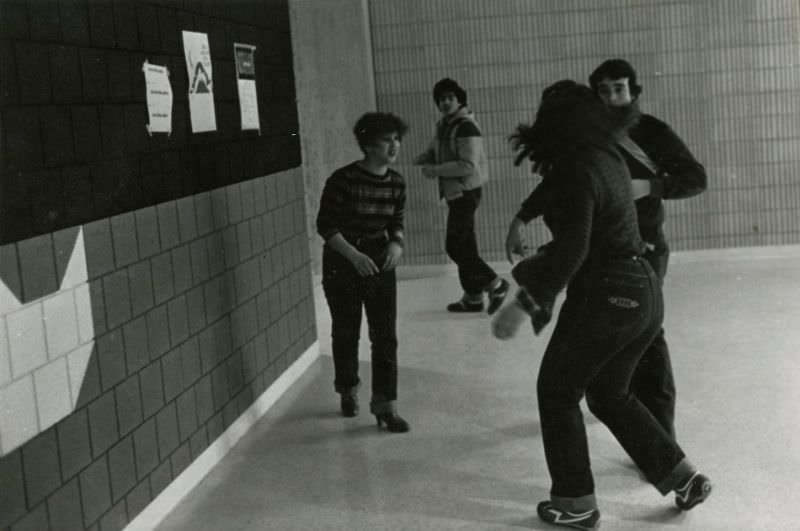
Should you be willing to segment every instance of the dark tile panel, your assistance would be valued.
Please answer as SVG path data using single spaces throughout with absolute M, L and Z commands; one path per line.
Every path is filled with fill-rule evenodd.
M 130 0 L 117 0 L 113 5 L 114 27 L 117 45 L 123 49 L 132 50 L 136 50 L 140 48 L 139 43 L 137 19 L 134 2 Z
M 202 427 L 194 433 L 191 438 L 189 444 L 191 456 L 192 460 L 196 459 L 200 454 L 208 448 L 209 442 L 206 430 Z
M 89 405 L 89 422 L 93 456 L 96 458 L 105 453 L 112 445 L 118 441 L 119 437 L 117 422 L 115 401 L 113 390 L 106 393 Z
M 152 500 L 149 482 L 145 480 L 136 485 L 127 496 L 125 501 L 129 518 L 132 519 L 137 515 L 143 511 Z
M 149 354 L 148 337 L 146 317 L 143 315 L 123 325 L 124 346 L 126 362 L 127 374 L 131 375 L 137 372 L 149 363 Z
M 155 361 L 143 369 L 138 375 L 140 383 L 142 403 L 142 411 L 144 418 L 149 418 L 162 408 L 164 403 L 164 389 L 163 385 L 161 365 L 159 361 Z
M 135 453 L 135 460 L 138 479 L 142 479 L 152 472 L 159 464 L 158 447 L 155 419 L 151 418 L 138 428 L 134 433 L 133 437 Z
M 33 168 L 39 168 L 43 166 L 43 153 L 38 110 L 34 107 L 11 107 L 2 109 L 2 124 L 5 142 L 5 165 L 10 170 L 21 170 Z M 10 179 L 10 175 L 3 178 Z
M 132 314 L 130 290 L 127 271 L 123 269 L 107 275 L 103 279 L 103 289 L 105 296 L 105 300 L 107 323 L 109 329 L 113 329 L 130 320 Z
M 136 19 L 138 23 L 139 49 L 148 52 L 156 52 L 160 50 L 160 38 L 161 32 L 159 26 L 158 8 L 144 3 L 140 3 L 136 5 Z
M 128 522 L 126 509 L 124 500 L 122 500 L 117 503 L 108 511 L 102 515 L 99 521 L 100 531 L 122 531 Z
M 24 515 L 26 511 L 25 488 L 21 454 L 21 450 L 16 450 L 7 455 L 0 458 L 0 490 L 3 494 L 0 498 L 0 527 L 4 528 Z
M 91 448 L 87 410 L 83 408 L 69 416 L 56 426 L 62 478 L 67 479 L 73 477 L 91 462 Z
M 188 243 L 173 249 L 171 253 L 172 257 L 172 264 L 174 276 L 174 285 L 176 294 L 182 294 L 189 290 L 193 285 L 191 264 L 190 251 L 190 247 Z
M 110 48 L 115 45 L 114 23 L 112 3 L 108 2 L 98 2 L 90 1 L 87 6 L 88 12 L 88 18 L 90 33 L 91 44 L 97 47 Z
M 178 446 L 179 442 L 177 414 L 174 402 L 171 402 L 156 415 L 157 434 L 159 454 L 163 460 L 175 450 Z
M 151 360 L 159 358 L 169 350 L 170 344 L 169 328 L 166 305 L 160 305 L 146 313 L 148 336 L 148 341 Z
M 112 499 L 115 503 L 124 497 L 136 483 L 136 475 L 133 440 L 133 437 L 127 437 L 109 450 L 108 457 Z
M 183 389 L 182 369 L 181 362 L 180 349 L 176 348 L 165 354 L 161 359 L 161 366 L 163 378 L 164 390 L 164 397 L 167 402 L 172 401 Z
M 80 72 L 79 49 L 73 46 L 59 45 L 51 45 L 49 49 L 50 57 L 50 64 L 51 98 L 54 103 L 73 104 L 81 102 L 82 98 L 82 88 Z
M 83 91 L 83 102 L 93 104 L 105 103 L 109 100 L 108 81 L 109 74 L 108 69 L 109 54 L 107 50 L 92 48 L 81 48 L 80 53 L 81 75 Z
M 25 103 L 46 104 L 50 103 L 50 60 L 49 47 L 45 44 L 26 42 L 17 42 L 14 47 L 16 54 L 17 74 L 19 78 L 19 85 L 25 89 L 20 93 L 20 102 Z
M 59 0 L 59 19 L 61 27 L 62 38 L 64 42 L 77 45 L 86 46 L 90 45 L 90 35 L 88 23 L 88 8 L 86 3 L 73 0 Z
M 67 529 L 71 530 L 84 528 L 82 512 L 79 482 L 78 478 L 73 478 L 62 486 L 47 499 L 47 506 L 50 522 L 60 529 Z
M 186 304 L 186 300 L 185 296 L 181 296 L 167 302 L 170 332 L 170 336 L 172 345 L 176 345 L 181 343 L 187 339 L 189 335 L 188 310 Z
M 81 491 L 81 498 L 83 506 L 84 522 L 87 526 L 94 522 L 106 511 L 111 507 L 111 501 L 110 482 L 108 466 L 106 459 L 104 457 L 95 461 L 81 473 L 79 478 Z
M 71 107 L 75 156 L 76 162 L 90 162 L 95 161 L 102 156 L 100 120 L 97 107 L 86 105 L 84 106 Z M 85 196 L 82 201 L 86 201 L 91 196 Z
M 198 381 L 198 382 L 194 387 L 198 422 L 201 424 L 205 423 L 213 414 L 215 410 L 212 391 L 211 378 L 210 376 L 206 375 Z
M 161 493 L 169 484 L 172 480 L 171 465 L 169 459 L 165 459 L 152 473 L 149 477 L 151 492 L 154 497 Z
M 10 529 L 12 531 L 39 531 L 47 528 L 48 524 L 47 507 L 45 503 L 40 503 L 26 514 L 22 519 L 14 524 Z
M 19 39 L 27 39 L 29 35 L 28 12 L 25 0 L 6 0 L 0 3 L 0 18 L 3 22 L 0 26 L 0 38 Z
M 116 397 L 117 413 L 120 435 L 124 436 L 141 424 L 143 418 L 139 379 L 134 375 L 123 382 L 115 389 Z
M 170 460 L 172 467 L 172 472 L 175 477 L 185 470 L 191 462 L 191 457 L 189 443 L 188 441 L 177 448 L 175 452 L 170 456 Z
M 197 406 L 193 389 L 191 388 L 178 397 L 176 401 L 176 405 L 178 418 L 178 426 L 179 438 L 182 442 L 187 440 L 197 428 Z

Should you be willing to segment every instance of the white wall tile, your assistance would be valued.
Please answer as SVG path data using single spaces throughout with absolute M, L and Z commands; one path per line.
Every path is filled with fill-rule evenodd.
M 4 316 L 0 318 L 0 387 L 4 386 L 11 381 L 11 367 L 10 352 L 8 344 L 6 325 L 6 319 Z
M 0 441 L 3 455 L 19 446 L 37 434 L 37 413 L 33 382 L 33 377 L 29 375 L 0 389 Z
M 65 357 L 60 357 L 35 371 L 34 378 L 36 401 L 39 418 L 39 430 L 43 431 L 69 414 L 72 409 L 70 397 L 69 381 L 67 367 L 67 361 Z
M 8 315 L 7 318 L 9 346 L 10 346 L 12 375 L 16 379 L 29 373 L 47 362 L 46 346 L 41 303 L 36 303 Z
M 51 360 L 64 355 L 78 346 L 79 341 L 74 294 L 72 290 L 59 292 L 55 295 L 44 300 L 43 305 L 45 332 L 49 359 Z

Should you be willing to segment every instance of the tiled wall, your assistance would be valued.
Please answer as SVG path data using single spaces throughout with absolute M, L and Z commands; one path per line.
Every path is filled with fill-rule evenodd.
M 308 241 L 287 0 L 255 0 L 244 2 L 199 2 L 164 0 L 1 0 L 0 5 L 0 530 L 120 530 L 133 519 L 206 449 L 316 341 Z M 189 125 L 186 73 L 180 31 L 207 32 L 211 50 L 218 131 L 193 135 Z M 174 96 L 172 134 L 147 136 L 143 60 L 168 66 Z M 254 44 L 261 132 L 240 130 L 232 43 Z
M 689 249 L 800 243 L 800 189 L 796 178 L 800 157 L 800 30 L 800 4 L 795 0 L 707 0 L 702 2 L 635 0 L 497 0 L 376 0 L 369 2 L 378 108 L 400 113 L 411 125 L 399 167 L 409 181 L 407 263 L 423 264 L 447 262 L 443 249 L 445 209 L 439 206 L 435 186 L 407 162 L 426 145 L 438 115 L 430 91 L 438 78 L 455 77 L 466 89 L 487 141 L 491 176 L 478 217 L 479 242 L 487 257 L 501 261 L 505 231 L 519 204 L 536 182 L 526 168 L 514 168 L 507 138 L 519 122 L 531 120 L 542 88 L 557 79 L 572 78 L 586 82 L 591 71 L 606 58 L 625 57 L 636 66 L 643 89 L 642 108 L 669 122 L 708 169 L 709 190 L 697 198 L 667 202 L 667 237 L 673 249 Z M 548 237 L 539 221 L 530 225 L 528 238 L 542 244 Z
M 316 340 L 301 170 L 295 169 L 167 202 L 67 230 L 0 247 L 4 279 L 16 279 L 3 298 L 4 312 L 0 319 L 0 441 L 4 455 L 0 461 L 0 530 L 84 529 L 106 530 L 123 528 L 241 414 L 285 369 Z M 64 265 L 82 232 L 85 245 L 84 281 L 79 283 L 81 269 Z
M 1 0 L 0 9 L 0 245 L 71 227 L 301 165 L 287 0 L 250 0 L 241 2 L 161 0 Z M 217 132 L 191 133 L 188 100 L 188 78 L 182 39 L 182 30 L 207 33 L 210 48 Z M 173 94 L 172 134 L 148 134 L 145 82 L 142 66 L 145 61 L 168 68 Z M 261 131 L 241 130 L 233 43 L 256 45 L 254 58 Z

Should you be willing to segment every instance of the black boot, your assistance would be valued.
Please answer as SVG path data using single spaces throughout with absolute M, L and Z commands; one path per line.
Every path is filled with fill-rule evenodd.
M 355 417 L 359 411 L 359 407 L 357 395 L 350 395 L 342 394 L 340 402 L 342 416 L 347 417 Z
M 390 413 L 376 413 L 375 415 L 378 427 L 381 427 L 384 423 L 388 431 L 394 433 L 402 433 L 407 432 L 411 429 L 407 421 L 406 421 L 395 412 Z

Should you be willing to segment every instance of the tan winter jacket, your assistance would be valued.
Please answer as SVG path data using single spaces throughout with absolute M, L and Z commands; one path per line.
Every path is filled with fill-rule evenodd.
M 442 118 L 436 125 L 436 135 L 427 150 L 414 159 L 414 163 L 431 165 L 438 177 L 440 196 L 449 201 L 460 197 L 464 191 L 480 187 L 488 181 L 488 162 L 480 129 L 471 111 L 467 107 L 463 107 L 451 117 Z

